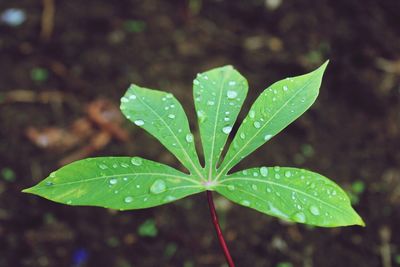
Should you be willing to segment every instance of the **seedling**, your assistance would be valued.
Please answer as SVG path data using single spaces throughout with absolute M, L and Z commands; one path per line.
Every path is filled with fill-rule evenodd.
M 107 157 L 89 158 L 72 163 L 61 168 L 35 186 L 24 191 L 64 204 L 94 206 L 123 210 L 142 209 L 169 203 L 190 195 L 206 191 L 213 222 L 229 266 L 235 266 L 221 232 L 213 202 L 212 190 L 217 192 L 235 203 L 284 220 L 294 222 L 324 227 L 332 227 L 352 225 L 364 225 L 363 220 L 353 209 L 346 193 L 332 181 L 321 175 L 307 170 L 288 167 L 269 167 L 263 166 L 230 173 L 228 172 L 243 159 L 278 133 L 308 109 L 317 97 L 323 74 L 328 62 L 312 72 L 304 75 L 285 79 L 275 83 L 264 91 L 256 100 L 235 135 L 223 159 L 221 153 L 238 115 L 248 90 L 247 80 L 231 66 L 216 68 L 198 75 L 193 82 L 194 99 L 204 156 L 204 167 L 200 162 L 196 151 L 194 137 L 190 130 L 188 120 L 182 107 L 173 94 L 132 85 L 121 99 L 121 110 L 127 118 L 159 140 L 182 164 L 188 172 L 182 172 L 166 165 L 139 157 Z

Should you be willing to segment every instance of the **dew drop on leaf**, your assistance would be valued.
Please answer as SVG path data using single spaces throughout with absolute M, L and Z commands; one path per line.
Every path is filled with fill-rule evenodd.
M 312 214 L 316 216 L 320 215 L 320 211 L 318 207 L 313 205 L 309 207 L 309 209 L 311 213 Z
M 189 133 L 190 134 L 187 134 L 185 138 L 188 143 L 194 142 L 193 141 L 193 135 Z
M 245 133 L 240 133 L 240 137 L 241 139 L 245 139 L 246 136 Z
M 264 136 L 264 141 L 269 141 L 267 140 L 271 139 L 272 135 L 267 134 L 267 135 Z
M 160 179 L 158 179 L 151 185 L 150 190 L 150 192 L 154 194 L 158 194 L 162 193 L 166 191 L 166 185 L 164 181 Z
M 268 176 L 268 168 L 264 166 L 260 168 L 260 172 L 263 177 L 264 177 Z
M 175 118 L 175 115 L 174 114 L 170 114 L 169 113 L 168 118 L 173 119 Z
M 251 187 L 252 189 L 256 191 L 257 189 L 258 191 L 258 188 L 256 184 L 252 184 Z
M 109 180 L 109 182 L 112 186 L 113 185 L 117 184 L 118 180 L 115 178 L 113 178 Z
M 210 100 L 208 102 L 207 100 L 207 105 L 212 106 L 216 103 L 215 102 Z
M 142 163 L 142 159 L 138 157 L 135 157 L 131 159 L 131 163 L 136 166 L 140 166 Z
M 136 95 L 133 94 L 129 96 L 129 99 L 134 100 L 137 98 Z
M 228 100 L 229 99 L 234 99 L 236 98 L 238 94 L 237 92 L 232 90 L 228 90 L 227 93 Z
M 291 178 L 292 174 L 290 171 L 286 171 L 284 175 L 285 175 L 285 177 L 289 178 L 290 176 Z
M 198 85 L 201 83 L 196 79 L 193 81 L 193 84 Z
M 253 124 L 256 129 L 257 127 L 257 129 L 261 127 L 261 126 L 260 122 L 257 121 L 256 120 Z
M 125 163 L 121 163 L 120 166 L 124 168 L 128 168 L 129 166 L 129 165 Z
M 232 128 L 231 126 L 225 126 L 227 127 L 223 127 L 222 131 L 224 132 L 222 133 L 229 134 L 231 132 Z
M 165 202 L 169 202 L 173 201 L 177 199 L 175 196 L 169 195 L 170 196 L 166 196 L 164 199 Z
M 304 213 L 302 212 L 296 212 L 292 217 L 292 219 L 298 222 L 303 223 L 306 221 L 306 217 Z
M 140 126 L 144 125 L 144 121 L 142 120 L 135 120 L 134 123 L 135 125 Z
M 50 181 L 46 181 L 45 184 L 46 186 L 50 186 L 54 185 L 54 183 Z
M 242 205 L 247 207 L 250 206 L 251 202 L 250 204 L 250 201 L 246 200 L 243 200 L 239 203 L 242 204 Z
M 129 196 L 128 196 L 124 198 L 124 202 L 127 203 L 131 203 L 133 201 L 133 197 Z
M 254 110 L 250 110 L 249 115 L 249 117 L 253 119 L 255 116 L 255 111 Z
M 108 169 L 108 166 L 104 164 L 99 164 L 99 168 L 103 170 Z
M 236 81 L 231 81 L 228 83 L 231 87 L 232 86 L 236 85 Z
M 235 186 L 233 185 L 229 185 L 227 186 L 228 190 L 233 191 L 235 190 Z
M 283 90 L 286 91 L 288 90 L 288 86 L 284 85 L 286 86 L 283 86 Z

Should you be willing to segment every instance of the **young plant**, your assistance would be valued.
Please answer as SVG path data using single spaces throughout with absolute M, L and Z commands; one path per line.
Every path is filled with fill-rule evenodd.
M 219 227 L 211 192 L 215 191 L 232 201 L 241 205 L 284 220 L 324 227 L 332 227 L 352 225 L 364 225 L 363 219 L 352 209 L 348 196 L 338 185 L 321 175 L 307 170 L 288 167 L 260 167 L 248 169 L 233 173 L 228 172 L 244 158 L 273 137 L 308 109 L 317 97 L 323 74 L 328 62 L 311 73 L 282 80 L 269 87 L 257 98 L 233 139 L 224 158 L 220 161 L 221 153 L 238 115 L 248 90 L 247 80 L 231 66 L 216 68 L 198 75 L 193 82 L 194 99 L 204 156 L 205 166 L 201 165 L 195 147 L 195 141 L 183 108 L 173 94 L 132 85 L 121 99 L 121 110 L 127 118 L 159 140 L 182 164 L 189 172 L 184 173 L 166 165 L 139 157 L 107 157 L 89 158 L 72 163 L 59 169 L 35 186 L 23 191 L 41 196 L 50 200 L 65 204 L 95 206 L 121 210 L 143 209 L 169 203 L 190 195 L 206 191 L 213 222 L 229 266 L 234 266 L 233 262 Z

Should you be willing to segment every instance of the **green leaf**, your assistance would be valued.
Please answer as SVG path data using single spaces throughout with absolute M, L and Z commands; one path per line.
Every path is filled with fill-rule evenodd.
M 160 205 L 171 202 L 189 195 L 204 191 L 198 180 L 189 175 L 180 172 L 168 166 L 138 157 L 101 157 L 82 160 L 69 164 L 50 174 L 51 175 L 32 188 L 26 189 L 22 192 L 32 193 L 56 202 L 71 205 L 77 205 L 98 206 L 108 208 L 124 210 L 147 208 Z
M 215 169 L 224 146 L 235 122 L 244 100 L 247 94 L 248 86 L 246 79 L 237 71 L 231 66 L 216 68 L 198 75 L 193 82 L 193 90 L 202 144 L 205 157 L 205 168 L 208 173 L 209 181 L 215 173 Z
M 170 151 L 174 154 L 177 158 L 190 172 L 202 177 L 200 172 L 201 166 L 199 162 L 194 143 L 194 139 L 189 127 L 188 121 L 185 113 L 181 105 L 172 94 L 160 91 L 140 87 L 136 85 L 132 85 L 121 99 L 121 109 L 124 115 L 138 126 L 144 129 L 156 138 Z
M 300 76 L 285 79 L 275 83 L 264 91 L 253 104 L 246 118 L 245 118 L 231 144 L 222 164 L 219 169 L 220 174 L 225 174 L 234 166 L 244 158 L 273 137 L 301 115 L 311 106 L 317 97 L 323 74 L 328 62 L 326 62 L 316 70 L 310 73 Z
M 263 167 L 245 170 L 228 176 L 223 176 L 215 190 L 232 201 L 244 206 L 252 208 L 266 214 L 290 221 L 325 227 L 331 227 L 351 225 L 365 225 L 363 221 L 357 213 L 353 210 L 349 199 L 345 192 L 337 185 L 327 178 L 319 174 L 301 169 L 281 167 Z

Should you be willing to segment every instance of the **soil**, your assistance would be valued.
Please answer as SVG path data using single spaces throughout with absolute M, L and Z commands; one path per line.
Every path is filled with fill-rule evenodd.
M 331 61 L 326 73 L 319 98 L 312 108 L 284 131 L 241 163 L 237 169 L 263 165 L 295 166 L 320 172 L 344 187 L 352 196 L 355 208 L 365 220 L 367 226 L 326 229 L 286 223 L 234 204 L 217 197 L 216 201 L 226 237 L 237 266 L 372 266 L 400 266 L 400 238 L 398 227 L 400 220 L 400 18 L 400 0 L 355 0 L 317 1 L 297 0 L 204 1 L 200 0 L 177 1 L 92 0 L 82 1 L 55 1 L 55 17 L 51 16 L 51 1 L 1 1 L 0 14 L 11 7 L 25 11 L 26 19 L 19 27 L 0 22 L 0 171 L 0 266 L 118 266 L 224 266 L 224 261 L 210 221 L 205 194 L 201 194 L 167 205 L 145 210 L 122 212 L 90 207 L 69 207 L 21 193 L 22 189 L 33 185 L 58 167 L 59 162 L 71 153 L 71 149 L 43 149 L 29 139 L 26 132 L 29 127 L 69 129 L 77 119 L 87 116 L 86 106 L 100 98 L 107 99 L 118 106 L 119 99 L 131 82 L 172 92 L 182 103 L 191 121 L 192 129 L 196 129 L 191 89 L 192 80 L 196 73 L 221 65 L 232 64 L 249 80 L 250 90 L 240 121 L 257 95 L 271 83 L 283 78 L 308 72 L 326 59 Z M 178 167 L 177 161 L 154 139 L 125 121 L 120 127 L 129 133 L 129 142 L 110 137 L 90 151 L 91 156 L 110 155 L 138 155 Z M 158 231 L 155 237 L 144 235 L 137 228 L 149 219 L 154 221 Z M 80 151 L 84 145 L 83 141 L 72 149 Z M 101 132 L 98 126 L 93 125 L 95 133 Z

